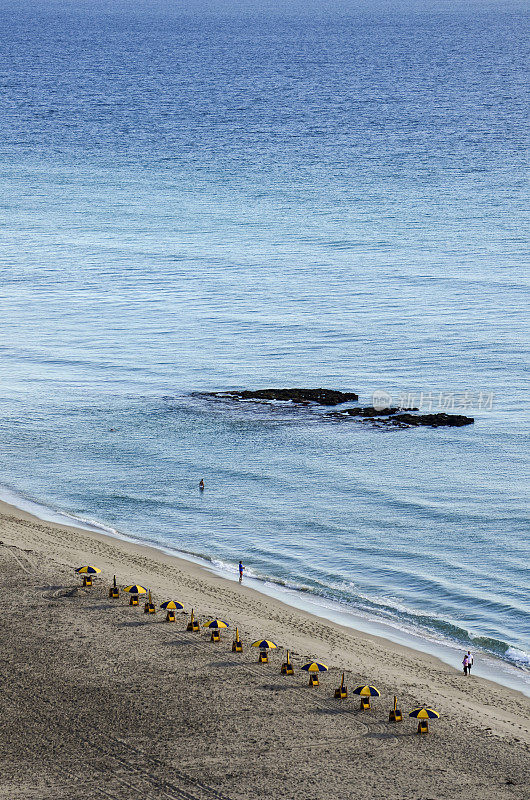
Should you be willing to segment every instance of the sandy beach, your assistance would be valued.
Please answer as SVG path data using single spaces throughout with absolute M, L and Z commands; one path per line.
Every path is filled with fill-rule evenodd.
M 6 800 L 100 798 L 182 798 L 188 800 L 267 798 L 302 800 L 390 798 L 441 800 L 466 796 L 481 800 L 525 797 L 529 786 L 530 703 L 522 694 L 477 677 L 465 679 L 462 673 L 431 657 L 369 635 L 356 632 L 289 607 L 237 583 L 214 576 L 201 567 L 150 548 L 89 531 L 47 523 L 5 504 L 0 504 L 2 715 L 0 797 Z M 107 591 L 115 573 L 119 586 L 137 582 L 152 589 L 155 604 L 171 598 L 181 600 L 188 614 L 178 612 L 176 624 L 167 624 L 160 610 L 154 617 L 128 605 L 127 594 L 110 601 Z M 359 684 L 374 683 L 382 693 L 369 712 L 360 712 L 358 697 L 338 701 L 332 696 L 344 669 L 350 690 Z M 230 622 L 219 643 L 212 643 L 208 632 L 188 633 L 185 626 L 192 606 L 201 620 L 215 615 Z M 426 703 L 441 713 L 428 736 L 416 736 L 416 722 L 405 716 L 412 708 Z M 315 658 L 331 666 L 316 688 L 309 688 L 306 674 L 298 669 L 304 660 Z M 269 665 L 259 665 L 251 641 L 264 637 L 277 641 L 279 649 L 270 653 Z M 83 589 L 74 567 L 92 563 L 103 570 L 91 589 Z M 396 693 L 405 717 L 402 724 L 390 725 L 387 716 Z M 296 672 L 292 678 L 279 675 L 286 648 L 290 649 Z M 243 654 L 233 654 L 230 647 L 237 624 L 244 646 Z

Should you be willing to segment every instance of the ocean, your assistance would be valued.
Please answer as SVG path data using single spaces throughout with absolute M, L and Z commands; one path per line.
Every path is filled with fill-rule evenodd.
M 326 615 L 446 654 L 459 668 L 462 649 L 474 649 L 476 663 L 497 663 L 501 679 L 530 692 L 528 544 L 528 413 L 527 82 L 528 14 L 517 4 L 387 7 L 350 4 L 256 10 L 216 5 L 3 2 L 0 32 L 0 309 L 0 418 L 3 494 L 13 502 L 37 501 L 46 508 L 198 559 L 232 578 L 241 558 L 250 584 Z M 474 416 L 475 424 L 464 428 L 381 429 L 358 420 L 328 418 L 322 409 L 209 400 L 202 392 L 288 386 L 335 388 L 359 393 L 360 404 L 371 405 L 374 392 L 385 392 L 396 405 Z

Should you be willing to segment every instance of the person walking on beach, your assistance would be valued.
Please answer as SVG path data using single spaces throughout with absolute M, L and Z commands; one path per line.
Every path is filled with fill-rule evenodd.
M 467 655 L 468 664 L 467 667 L 468 671 L 468 675 L 471 675 L 471 666 L 472 668 L 474 662 L 472 654 L 468 650 Z
M 462 661 L 464 674 L 466 677 L 468 674 L 468 667 L 469 661 L 468 663 L 468 658 L 467 654 L 466 654 L 463 659 L 463 663 Z
M 239 583 L 242 583 L 243 573 L 243 572 L 245 568 L 242 563 L 243 562 L 239 561 Z

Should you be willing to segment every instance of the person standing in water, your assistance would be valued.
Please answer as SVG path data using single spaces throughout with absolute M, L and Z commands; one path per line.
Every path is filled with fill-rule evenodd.
M 201 479 L 199 483 L 199 487 L 200 491 L 203 491 L 205 487 L 204 481 L 201 477 Z
M 243 573 L 243 572 L 245 568 L 242 563 L 243 562 L 239 561 L 239 582 L 242 583 Z

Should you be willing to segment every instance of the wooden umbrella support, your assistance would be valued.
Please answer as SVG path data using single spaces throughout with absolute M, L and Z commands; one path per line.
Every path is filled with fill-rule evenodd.
M 155 606 L 152 601 L 151 590 L 149 590 L 148 596 L 148 600 L 145 602 L 144 607 L 144 613 L 147 614 L 155 614 L 156 610 Z
M 338 699 L 346 699 L 348 696 L 348 688 L 344 685 L 345 673 L 342 673 L 341 683 L 339 687 L 335 690 L 334 697 Z
M 290 661 L 290 653 L 287 649 L 286 661 L 282 664 L 281 669 L 281 675 L 294 675 L 294 670 Z
M 389 715 L 389 722 L 401 722 L 403 719 L 401 710 L 397 708 L 397 696 L 394 696 L 394 704 L 393 709 L 390 710 Z
M 200 626 L 199 621 L 195 619 L 194 614 L 194 610 L 192 609 L 190 617 L 190 620 L 187 626 L 187 631 L 194 632 L 199 632 L 200 630 Z
M 243 651 L 243 647 L 239 636 L 239 630 L 240 629 L 236 628 L 236 636 L 232 644 L 232 651 L 235 652 L 241 652 Z

